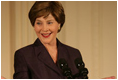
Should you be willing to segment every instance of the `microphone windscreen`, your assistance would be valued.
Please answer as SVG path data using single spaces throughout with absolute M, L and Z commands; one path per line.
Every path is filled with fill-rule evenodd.
M 76 58 L 74 62 L 75 62 L 76 67 L 79 69 L 80 68 L 84 68 L 85 65 L 83 61 L 82 62 L 82 58 Z
M 62 58 L 57 61 L 57 62 L 60 68 L 63 69 L 68 67 L 68 65 L 65 59 Z
M 62 58 L 57 61 L 58 65 L 62 70 L 63 71 L 63 75 L 67 77 L 68 79 L 72 79 L 73 78 L 71 70 L 68 66 L 68 65 L 65 59 Z

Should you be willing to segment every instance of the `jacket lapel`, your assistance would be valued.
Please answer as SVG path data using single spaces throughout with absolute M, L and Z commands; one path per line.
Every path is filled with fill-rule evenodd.
M 70 59 L 68 51 L 64 45 L 65 44 L 62 44 L 57 38 L 58 50 L 58 56 L 57 60 L 61 59 L 59 58 L 64 58 L 65 60 L 69 60 Z
M 48 52 L 44 46 L 40 41 L 41 40 L 37 39 L 34 44 L 35 46 L 34 47 L 36 56 L 37 56 L 39 60 L 43 62 L 46 66 L 50 67 L 50 69 L 51 69 L 57 73 L 61 75 L 62 75 L 58 69 L 58 68 L 54 62 L 53 61 L 51 57 Z

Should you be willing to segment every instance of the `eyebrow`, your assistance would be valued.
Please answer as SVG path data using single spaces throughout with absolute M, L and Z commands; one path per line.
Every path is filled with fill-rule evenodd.
M 40 20 L 35 20 L 38 21 L 42 21 Z
M 48 19 L 50 20 L 46 20 L 49 21 L 55 21 L 52 19 Z M 36 21 L 38 21 L 42 22 L 42 21 L 37 19 Z

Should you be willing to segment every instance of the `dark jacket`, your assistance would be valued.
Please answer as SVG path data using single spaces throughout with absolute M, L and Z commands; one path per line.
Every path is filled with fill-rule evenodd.
M 20 49 L 15 52 L 14 65 L 15 72 L 13 76 L 13 78 L 20 79 L 61 79 L 68 78 L 63 75 L 62 71 L 58 65 L 54 63 L 51 57 L 48 52 L 44 46 L 40 41 L 39 39 L 38 39 L 34 42 L 35 43 Z M 81 54 L 80 54 L 79 50 L 76 49 L 63 44 L 57 39 L 58 54 L 57 61 L 62 58 L 63 58 L 67 61 L 68 65 L 68 66 L 71 70 L 73 75 L 79 72 L 78 71 L 78 70 L 75 65 L 74 60 L 79 57 L 80 58 L 81 58 Z

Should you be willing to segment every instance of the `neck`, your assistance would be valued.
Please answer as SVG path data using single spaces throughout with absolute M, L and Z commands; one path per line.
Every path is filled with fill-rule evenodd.
M 50 50 L 48 49 L 57 49 L 56 39 L 50 43 L 46 44 L 42 44 L 46 47 L 46 49 Z
M 53 41 L 51 42 L 53 43 L 45 44 L 44 45 L 49 53 L 55 64 L 57 60 L 57 48 L 56 39 Z

